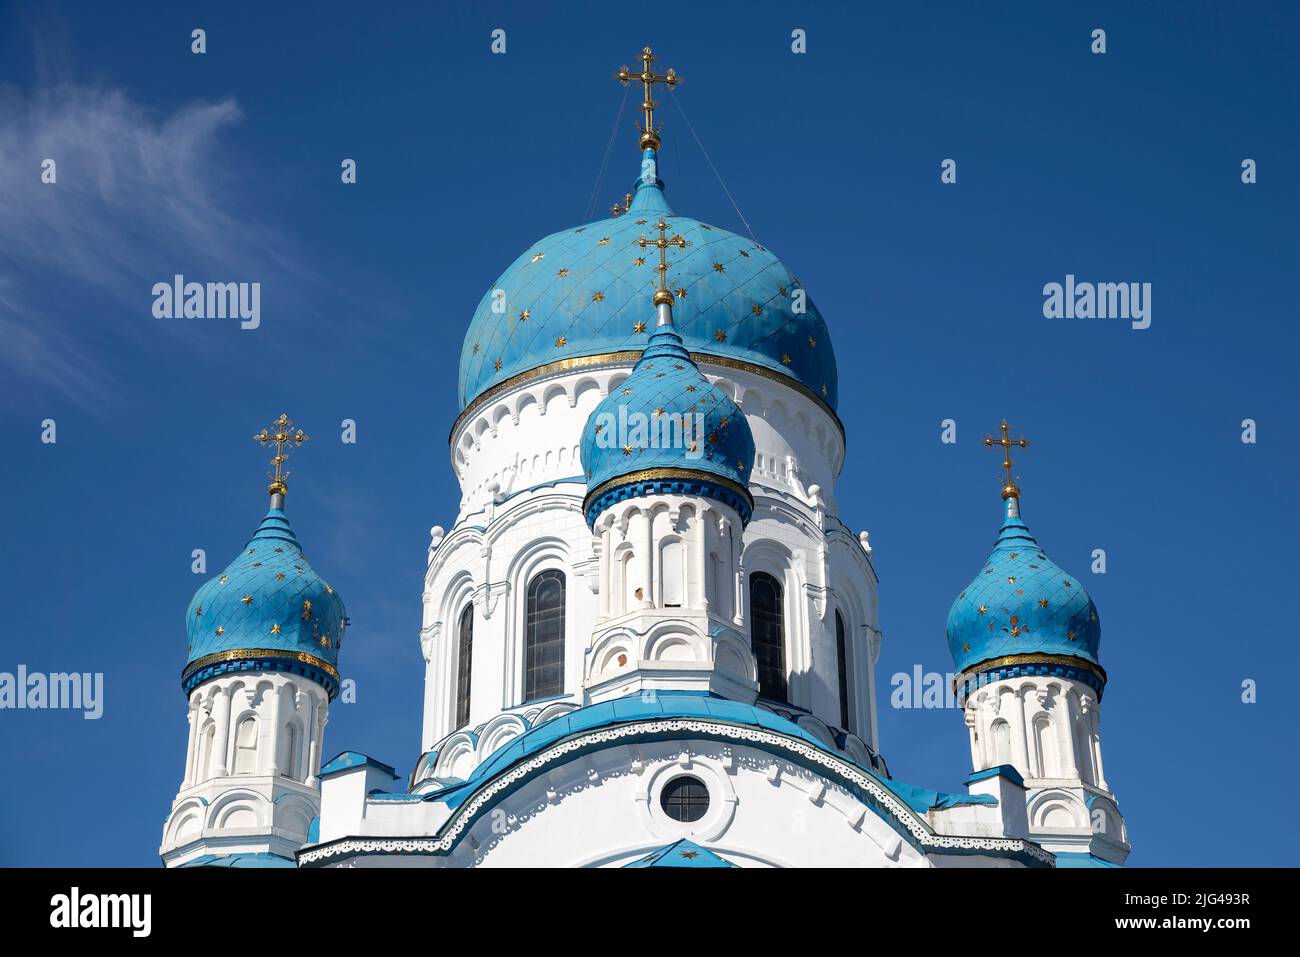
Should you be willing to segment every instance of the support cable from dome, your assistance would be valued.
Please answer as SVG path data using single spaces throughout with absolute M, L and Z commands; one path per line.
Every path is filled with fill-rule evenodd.
M 587 205 L 584 211 L 584 221 L 588 221 L 594 216 L 596 199 L 606 171 L 607 165 L 618 130 L 620 126 L 630 88 L 625 85 L 623 97 L 619 109 L 612 127 L 608 143 Z
M 750 225 L 744 216 L 729 190 L 692 124 L 691 124 L 675 93 L 671 96 L 675 105 L 713 172 L 725 194 L 754 242 L 759 243 Z

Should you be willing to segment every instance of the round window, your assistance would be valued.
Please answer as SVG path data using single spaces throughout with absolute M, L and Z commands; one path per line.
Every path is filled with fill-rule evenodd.
M 708 788 L 702 781 L 695 777 L 687 775 L 674 778 L 665 785 L 661 793 L 660 802 L 665 813 L 674 820 L 685 823 L 699 821 L 707 812 L 710 804 Z

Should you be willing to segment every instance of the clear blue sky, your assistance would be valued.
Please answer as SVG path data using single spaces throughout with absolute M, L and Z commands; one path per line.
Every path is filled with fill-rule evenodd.
M 417 638 L 428 526 L 452 522 L 458 495 L 446 452 L 462 333 L 485 288 L 533 239 L 584 220 L 622 92 L 609 74 L 648 42 L 687 78 L 679 98 L 746 219 L 810 290 L 833 331 L 849 456 L 838 487 L 847 524 L 870 531 L 881 581 L 882 751 L 900 780 L 958 790 L 970 758 L 960 714 L 888 708 L 890 674 L 946 670 L 945 612 L 987 554 L 1000 520 L 995 456 L 977 441 L 1005 415 L 1035 442 L 1020 465 L 1026 521 L 1055 561 L 1084 580 L 1101 611 L 1105 766 L 1131 830 L 1133 865 L 1291 864 L 1299 848 L 1282 803 L 1298 791 L 1295 751 L 1297 389 L 1297 17 L 1293 4 L 888 5 L 838 4 L 449 4 L 399 14 L 389 5 L 201 5 L 193 13 L 165 3 L 0 5 L 0 433 L 3 437 L 0 669 L 104 671 L 105 716 L 92 722 L 73 712 L 0 712 L 0 864 L 155 864 L 162 823 L 183 771 L 185 606 L 202 579 L 189 571 L 192 548 L 224 566 L 263 516 L 265 455 L 249 437 L 284 410 L 316 437 L 295 459 L 289 511 L 314 565 L 341 591 L 354 624 L 342 659 L 360 700 L 332 708 L 326 752 L 356 747 L 409 772 L 419 750 L 422 668 Z M 177 274 L 263 283 L 262 328 L 153 320 L 150 287 Z M 1153 326 L 1043 319 L 1041 287 L 1065 278 L 1153 283 Z M 666 107 L 662 173 L 677 211 L 738 231 L 744 228 L 677 112 Z M 629 113 L 616 139 L 596 208 L 607 209 L 638 170 Z M 58 184 L 39 184 L 43 157 L 58 157 Z M 1109 573 L 1089 576 L 1090 551 L 1106 548 Z M 337 441 L 341 419 L 358 421 L 358 445 Z M 359 184 L 339 183 L 342 158 L 358 160 Z M 507 29 L 507 55 L 490 55 L 489 32 Z M 207 29 L 208 54 L 189 53 L 193 27 Z M 1108 53 L 1088 52 L 1093 27 L 1107 29 Z M 957 419 L 958 444 L 939 443 L 943 418 Z M 794 27 L 808 30 L 808 54 L 789 52 Z M 944 158 L 958 160 L 958 184 L 939 183 Z M 1258 420 L 1258 445 L 1239 441 L 1245 417 Z M 1241 704 L 1241 681 L 1259 681 L 1258 704 Z M 1240 183 L 1245 157 L 1258 161 L 1259 184 Z M 57 420 L 57 445 L 40 444 L 44 418 Z

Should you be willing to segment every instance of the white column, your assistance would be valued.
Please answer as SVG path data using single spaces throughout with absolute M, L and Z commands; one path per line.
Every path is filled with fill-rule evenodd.
M 1104 775 L 1098 727 L 1098 729 L 1090 737 L 1095 766 L 1096 780 L 1096 786 L 1103 791 L 1110 791 Z M 1096 723 L 1099 727 L 1099 713 L 1094 711 Z
M 228 760 L 227 751 L 229 739 L 231 702 L 230 697 L 230 689 L 226 687 L 218 687 L 215 695 L 213 707 L 213 718 L 215 726 L 215 734 L 213 747 L 214 753 L 211 766 L 213 777 L 221 777 L 226 775 L 228 770 Z
M 743 553 L 741 547 L 740 527 L 734 524 L 731 529 L 731 573 L 733 582 L 734 600 L 733 604 L 734 612 L 734 620 L 737 625 L 743 627 L 745 623 L 744 596 L 744 578 Z
M 1054 716 L 1058 743 L 1061 778 L 1078 778 L 1077 767 L 1074 754 L 1074 739 L 1068 689 L 1063 688 L 1057 697 L 1057 712 Z
M 1037 740 L 1032 721 L 1027 714 L 1031 702 L 1029 694 L 1022 694 L 1021 722 L 1025 732 L 1021 737 L 1026 741 L 1027 747 L 1025 777 L 1037 777 L 1042 776 L 1041 757 L 1038 753 Z
M 187 718 L 188 726 L 188 738 L 185 767 L 182 785 L 182 789 L 192 786 L 194 773 L 197 730 L 200 723 L 198 719 L 198 701 L 192 698 L 189 702 Z
M 652 607 L 654 603 L 653 598 L 652 573 L 653 563 L 653 516 L 647 511 L 643 510 L 641 514 L 645 526 L 643 536 L 643 553 L 640 564 L 642 571 L 641 577 L 642 593 L 641 607 Z
M 610 597 L 614 578 L 611 551 L 612 527 L 612 519 L 606 517 L 601 530 L 601 545 L 599 585 L 600 596 L 599 601 L 599 616 L 602 621 L 610 616 Z
M 1017 770 L 1025 777 L 1030 777 L 1027 741 L 1027 736 L 1024 705 L 1020 691 L 1017 689 L 1011 694 L 1010 735 L 1013 763 Z
M 310 730 L 310 744 L 306 783 L 310 787 L 318 787 L 321 758 L 321 750 L 323 743 L 323 730 L 327 721 L 328 704 L 324 701 L 318 702 L 312 695 L 314 715 L 307 726 Z
M 269 712 L 270 733 L 266 737 L 269 751 L 267 762 L 265 766 L 269 775 L 275 778 L 279 773 L 279 741 L 283 733 L 284 718 L 283 709 L 283 698 L 286 685 L 278 685 L 271 690 L 273 696 Z M 267 721 L 269 717 L 265 716 L 261 719 Z
M 707 529 L 705 507 L 702 503 L 696 510 L 695 518 L 696 530 L 694 541 L 694 575 L 696 579 L 699 597 L 697 607 L 707 613 L 709 608 L 708 580 L 709 576 L 707 546 Z

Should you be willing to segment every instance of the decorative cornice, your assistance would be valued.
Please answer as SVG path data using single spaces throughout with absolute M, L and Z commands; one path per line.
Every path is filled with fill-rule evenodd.
M 657 494 L 703 495 L 717 500 L 734 508 L 740 516 L 742 524 L 747 524 L 753 512 L 754 502 L 747 488 L 729 479 L 706 471 L 672 467 L 662 467 L 635 471 L 609 479 L 590 491 L 584 499 L 582 509 L 590 527 L 599 513 L 614 504 L 635 497 Z M 673 488 L 669 486 L 687 484 L 692 488 Z
M 251 670 L 292 671 L 318 681 L 325 689 L 331 700 L 337 695 L 340 677 L 336 668 L 327 662 L 311 654 L 277 649 L 240 649 L 214 653 L 195 660 L 185 667 L 181 679 L 181 687 L 186 696 L 198 684 L 226 673 Z
M 464 422 L 470 419 L 485 405 L 501 394 L 528 382 L 555 374 L 591 367 L 624 364 L 633 365 L 641 358 L 642 350 L 626 350 L 587 356 L 572 357 L 554 361 L 514 375 L 491 387 L 476 396 L 457 417 L 448 433 L 450 445 Z M 839 430 L 843 442 L 846 436 L 844 427 L 835 410 L 815 391 L 792 377 L 752 362 L 704 352 L 690 352 L 690 359 L 698 365 L 705 364 L 742 371 L 767 378 L 798 391 L 818 404 L 831 418 Z
M 754 744 L 781 751 L 805 765 L 817 765 L 832 772 L 855 788 L 870 806 L 886 811 L 893 828 L 921 853 L 976 854 L 987 852 L 1019 858 L 1037 866 L 1053 866 L 1056 857 L 1035 843 L 1021 839 L 938 835 L 913 811 L 875 777 L 843 759 L 797 738 L 747 725 L 737 725 L 700 718 L 641 721 L 577 734 L 554 744 L 479 788 L 444 825 L 438 837 L 347 837 L 299 850 L 297 857 L 300 866 L 323 863 L 332 858 L 381 854 L 443 856 L 449 854 L 482 814 L 543 769 L 569 755 L 647 737 L 678 739 L 695 735 Z
M 954 680 L 954 690 L 962 689 L 964 695 L 970 694 L 972 682 L 977 687 L 1006 678 L 1034 675 L 1061 675 L 1082 681 L 1097 692 L 1099 700 L 1107 681 L 1107 674 L 1101 666 L 1075 656 L 1047 654 L 1017 654 L 990 659 L 969 667 Z

